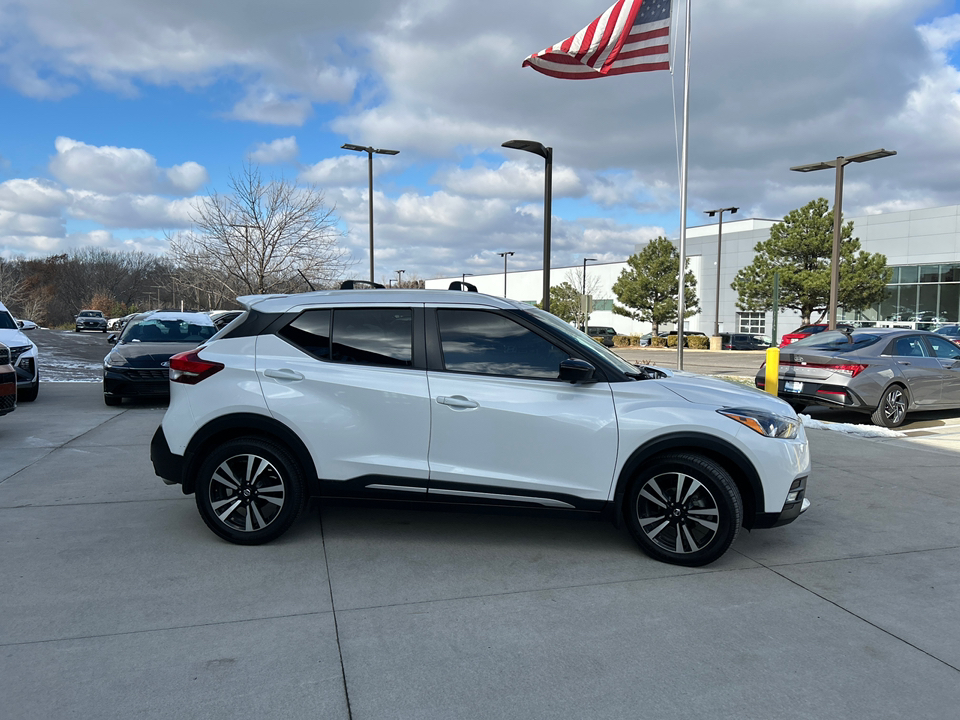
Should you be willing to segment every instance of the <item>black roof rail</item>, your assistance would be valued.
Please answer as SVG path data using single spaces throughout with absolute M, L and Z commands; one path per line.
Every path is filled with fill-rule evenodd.
M 358 289 L 358 287 L 367 287 L 377 289 L 386 289 L 383 285 L 375 282 L 363 280 L 347 280 L 342 282 L 339 289 L 344 290 Z
M 451 290 L 455 290 L 473 292 L 478 292 L 477 288 L 475 285 L 462 281 L 452 281 L 447 289 Z

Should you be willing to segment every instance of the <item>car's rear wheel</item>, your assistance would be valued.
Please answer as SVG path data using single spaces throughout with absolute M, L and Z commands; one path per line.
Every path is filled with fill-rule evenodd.
M 884 393 L 876 409 L 871 416 L 872 422 L 876 425 L 891 428 L 900 426 L 904 421 L 909 404 L 909 400 L 906 389 L 899 385 L 891 385 Z
M 210 529 L 222 538 L 237 544 L 251 545 L 269 542 L 286 532 L 300 514 L 304 503 L 303 477 L 299 465 L 285 449 L 261 439 L 248 437 L 228 441 L 215 448 L 209 453 L 197 472 L 195 487 L 196 502 L 201 516 Z
M 624 510 L 628 528 L 641 549 L 652 558 L 668 563 L 687 566 L 701 566 L 711 563 L 723 555 L 736 538 L 743 519 L 742 502 L 734 481 L 721 466 L 704 456 L 688 453 L 673 453 L 657 457 L 633 479 Z

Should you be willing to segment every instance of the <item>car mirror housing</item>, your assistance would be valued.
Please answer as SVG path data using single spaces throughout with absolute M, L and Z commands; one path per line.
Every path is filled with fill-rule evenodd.
M 117 343 L 117 339 L 118 339 L 116 334 L 112 334 L 107 337 L 107 342 L 112 345 Z
M 569 358 L 560 362 L 559 371 L 559 379 L 565 382 L 569 382 L 573 384 L 587 382 L 593 380 L 595 369 L 593 365 L 586 361 L 574 358 Z

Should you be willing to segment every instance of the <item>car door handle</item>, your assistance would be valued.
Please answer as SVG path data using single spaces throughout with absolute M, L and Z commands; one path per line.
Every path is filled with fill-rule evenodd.
M 479 407 L 479 403 L 468 399 L 462 396 L 437 396 L 437 403 L 456 408 L 473 409 Z
M 912 364 L 908 361 L 898 361 L 898 364 L 903 365 L 910 365 Z
M 268 377 L 280 380 L 297 381 L 304 379 L 304 375 L 296 371 L 287 368 L 271 369 L 273 368 L 264 370 L 264 375 Z

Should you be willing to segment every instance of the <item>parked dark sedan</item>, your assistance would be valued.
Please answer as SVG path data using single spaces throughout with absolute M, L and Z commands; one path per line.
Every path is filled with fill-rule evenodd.
M 103 388 L 105 404 L 111 406 L 119 405 L 124 397 L 169 397 L 169 360 L 172 355 L 191 349 L 204 342 L 216 333 L 216 328 L 208 316 L 202 313 L 150 312 L 135 317 L 128 322 L 120 336 L 110 335 L 107 341 L 116 345 L 104 359 Z
M 727 350 L 756 350 L 765 349 L 771 347 L 771 340 L 761 335 L 737 333 L 721 333 L 722 343 L 722 349 Z
M 920 330 L 877 328 L 861 328 L 848 331 L 825 331 L 792 343 L 780 352 L 778 395 L 799 410 L 811 404 L 841 407 L 870 414 L 875 424 L 887 427 L 899 427 L 908 411 L 960 408 L 960 347 L 940 335 Z M 765 367 L 761 366 L 755 380 L 756 387 L 763 389 L 765 385 Z

